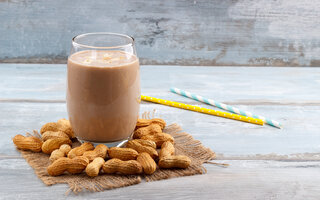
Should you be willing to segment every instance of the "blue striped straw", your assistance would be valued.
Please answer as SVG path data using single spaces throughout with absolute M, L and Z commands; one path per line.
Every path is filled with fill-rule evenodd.
M 243 111 L 237 108 L 218 102 L 214 100 L 205 98 L 201 96 L 176 88 L 171 87 L 170 90 L 171 92 L 182 95 L 182 96 L 190 98 L 198 101 L 201 102 L 217 107 L 224 110 L 230 111 L 230 112 L 244 116 L 260 119 L 264 121 L 265 123 L 278 128 L 282 128 L 282 126 L 279 122 L 269 119 L 265 118 L 265 117 L 253 114 L 252 113 L 247 111 Z

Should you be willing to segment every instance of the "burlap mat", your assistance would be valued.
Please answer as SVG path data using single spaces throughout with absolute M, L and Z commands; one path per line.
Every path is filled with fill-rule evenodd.
M 101 191 L 111 189 L 128 186 L 140 183 L 143 177 L 147 182 L 176 177 L 187 176 L 206 173 L 206 169 L 201 165 L 205 162 L 215 158 L 215 153 L 202 145 L 200 141 L 196 140 L 188 133 L 181 132 L 181 127 L 176 124 L 168 125 L 164 130 L 164 132 L 171 134 L 175 140 L 176 155 L 185 155 L 190 157 L 192 161 L 191 166 L 186 169 L 158 169 L 153 175 L 133 175 L 129 176 L 101 174 L 97 177 L 91 178 L 85 174 L 73 175 L 65 174 L 60 176 L 54 177 L 48 175 L 46 168 L 50 164 L 48 155 L 41 153 L 37 153 L 26 151 L 20 151 L 22 155 L 33 169 L 38 177 L 48 186 L 60 183 L 69 184 L 69 189 L 67 193 L 71 192 L 78 193 L 86 189 L 93 192 Z M 72 146 L 78 146 L 80 142 L 74 142 Z

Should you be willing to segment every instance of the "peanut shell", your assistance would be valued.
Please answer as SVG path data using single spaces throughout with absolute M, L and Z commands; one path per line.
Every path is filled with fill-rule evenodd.
M 42 147 L 42 151 L 47 154 L 51 154 L 55 149 L 59 149 L 62 144 L 67 144 L 71 145 L 72 142 L 71 141 L 69 138 L 52 138 L 54 139 L 49 139 L 43 143 Z
M 119 159 L 115 158 L 114 158 L 104 162 L 106 163 L 102 166 L 104 173 L 111 174 L 116 173 L 120 173 L 125 175 L 129 175 L 138 174 L 142 173 L 142 167 L 140 163 L 135 160 L 123 161 Z
M 158 164 L 160 168 L 180 168 L 184 169 L 190 166 L 191 162 L 190 158 L 186 156 L 182 155 L 179 155 L 175 156 L 168 156 L 164 158 L 160 159 L 159 163 Z
M 87 175 L 91 177 L 99 176 L 97 175 L 99 174 L 101 167 L 102 169 L 102 166 L 105 162 L 103 158 L 99 157 L 98 157 L 96 158 L 92 161 L 92 162 L 87 165 L 86 170 L 85 170 Z
M 152 174 L 156 171 L 157 165 L 153 159 L 148 153 L 144 152 L 138 155 L 137 160 L 141 165 L 145 174 L 149 175 Z
M 138 153 L 136 150 L 129 148 L 112 147 L 110 147 L 112 148 L 108 149 L 108 154 L 110 158 L 117 158 L 124 161 L 129 160 L 135 160 L 137 158 L 138 154 Z
M 42 149 L 41 148 L 43 143 L 40 138 L 39 138 L 32 136 L 26 137 L 22 135 L 18 134 L 20 135 L 16 135 L 13 139 L 13 142 L 16 146 L 18 149 L 25 150 L 29 150 L 35 152 L 41 152 Z
M 126 147 L 131 148 L 135 150 L 139 153 L 145 152 L 149 154 L 152 158 L 154 158 L 158 157 L 158 153 L 155 148 L 149 146 L 145 146 L 141 145 L 141 142 L 139 142 L 136 140 L 130 140 L 129 142 L 128 140 Z M 156 144 L 153 141 L 154 145 Z M 145 139 L 144 141 L 146 141 Z

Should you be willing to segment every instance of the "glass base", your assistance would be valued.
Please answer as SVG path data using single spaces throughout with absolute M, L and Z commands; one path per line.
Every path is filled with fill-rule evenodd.
M 95 146 L 100 145 L 98 144 L 103 144 L 107 146 L 108 147 L 124 147 L 128 141 L 129 139 L 129 138 L 127 139 L 114 142 L 104 143 L 105 142 L 98 143 L 100 142 L 93 142 L 84 140 L 77 138 L 77 139 L 81 144 L 86 142 L 90 142 L 91 143 Z

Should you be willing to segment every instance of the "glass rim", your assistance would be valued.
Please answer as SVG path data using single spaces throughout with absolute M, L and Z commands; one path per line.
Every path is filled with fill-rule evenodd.
M 134 38 L 131 36 L 123 34 L 118 33 L 106 32 L 92 32 L 90 33 L 86 33 L 77 35 L 72 38 L 72 44 L 75 46 L 87 48 L 98 49 L 110 49 L 123 48 L 129 46 L 134 46 Z M 105 46 L 100 47 L 98 46 L 94 46 L 83 44 L 80 43 L 75 41 L 76 39 L 90 35 L 97 35 L 99 34 L 103 35 L 118 36 L 129 39 L 131 41 L 127 43 L 128 44 L 113 46 Z

